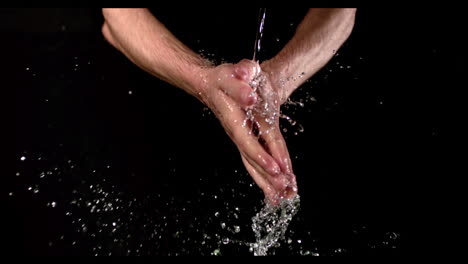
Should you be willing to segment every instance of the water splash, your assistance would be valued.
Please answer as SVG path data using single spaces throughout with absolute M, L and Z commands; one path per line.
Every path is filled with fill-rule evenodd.
M 224 169 L 221 174 L 233 176 L 234 181 L 229 180 L 220 188 L 208 187 L 204 184 L 194 186 L 196 195 L 194 200 L 161 191 L 146 195 L 135 195 L 127 190 L 120 184 L 114 185 L 113 179 L 117 170 L 112 172 L 112 160 L 106 160 L 92 166 L 85 162 L 70 160 L 63 150 L 49 154 L 28 153 L 28 161 L 20 162 L 16 172 L 22 176 L 17 178 L 15 173 L 9 176 L 17 181 L 17 185 L 2 195 L 10 201 L 29 199 L 43 204 L 42 210 L 47 214 L 58 215 L 62 214 L 65 218 L 66 225 L 58 228 L 43 239 L 52 252 L 68 248 L 72 254 L 78 249 L 86 255 L 105 256 L 112 255 L 139 256 L 143 255 L 156 256 L 199 255 L 203 256 L 276 255 L 327 256 L 376 253 L 399 254 L 403 235 L 396 229 L 381 230 L 359 224 L 355 225 L 330 244 L 322 239 L 329 234 L 318 235 L 322 226 L 311 225 L 311 220 L 307 214 L 314 208 L 299 211 L 299 197 L 289 200 L 285 200 L 277 207 L 261 204 L 252 205 L 252 192 L 257 191 L 258 199 L 262 195 L 246 173 L 236 168 L 233 175 Z M 29 171 L 24 167 L 24 163 L 33 163 L 36 167 L 33 171 Z M 322 215 L 314 213 L 312 217 L 321 219 Z M 218 171 L 212 176 L 219 179 Z M 33 194 L 36 186 L 40 192 Z M 302 209 L 309 204 L 301 204 Z M 188 223 L 182 219 L 192 219 Z M 352 241 L 353 245 L 345 243 Z M 61 219 L 52 219 L 56 222 Z
M 260 70 L 249 83 L 253 90 L 252 94 L 257 96 L 258 100 L 254 107 L 252 107 L 246 110 L 246 117 L 243 123 L 243 127 L 251 124 L 251 129 L 250 133 L 253 133 L 259 137 L 263 134 L 268 134 L 274 127 L 279 118 L 285 119 L 293 128 L 297 122 L 284 114 L 280 113 L 279 100 L 280 97 L 278 91 L 272 88 L 272 85 L 278 85 L 282 89 L 288 81 L 297 81 L 297 80 L 304 77 L 305 73 L 303 72 L 297 76 L 293 76 L 279 80 L 277 84 L 269 84 L 269 79 L 265 73 Z M 256 60 L 257 54 L 260 52 L 266 14 L 266 8 L 260 8 L 259 12 L 258 27 L 255 43 L 253 59 L 258 65 L 259 70 L 260 68 L 259 61 Z M 304 103 L 302 102 L 295 103 L 289 99 L 283 104 L 304 107 Z M 302 125 L 298 124 L 299 132 L 294 132 L 294 135 L 298 135 L 298 133 L 302 133 L 304 129 L 303 129 Z M 285 127 L 282 132 L 288 132 Z
M 270 88 L 267 83 L 268 82 L 267 77 L 261 72 L 255 76 L 249 84 L 253 89 L 252 93 L 256 94 L 258 99 L 254 107 L 252 107 L 246 110 L 246 118 L 243 123 L 244 128 L 248 123 L 252 124 L 252 129 L 254 129 L 258 132 L 258 136 L 261 136 L 263 133 L 268 134 L 274 126 L 277 121 L 279 115 L 278 102 L 278 97 L 277 92 Z
M 255 217 L 252 218 L 252 230 L 255 232 L 256 242 L 250 245 L 250 251 L 253 251 L 255 256 L 266 256 L 268 251 L 272 247 L 279 247 L 279 240 L 284 239 L 289 224 L 300 208 L 300 198 L 298 194 L 292 199 L 283 199 L 280 204 L 276 206 L 266 203 L 259 213 L 257 213 Z

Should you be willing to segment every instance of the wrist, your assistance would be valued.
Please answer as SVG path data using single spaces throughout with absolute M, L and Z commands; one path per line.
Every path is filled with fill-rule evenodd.
M 190 54 L 181 60 L 181 56 L 177 56 L 175 60 L 172 60 L 172 66 L 168 67 L 160 67 L 161 63 L 157 60 L 153 63 L 149 63 L 149 69 L 146 70 L 154 76 L 180 89 L 193 96 L 205 104 L 205 96 L 208 86 L 206 82 L 208 74 L 213 66 L 210 62 L 194 54 Z
M 278 94 L 281 104 L 285 102 L 291 93 L 298 87 L 297 82 L 299 78 L 295 77 L 297 71 L 297 67 L 293 64 L 277 57 L 276 57 L 264 62 L 261 65 L 262 72 L 266 74 L 274 90 L 276 90 Z
M 204 59 L 200 59 L 199 63 L 197 63 L 195 67 L 191 71 L 192 80 L 190 83 L 189 93 L 191 94 L 205 105 L 208 105 L 207 96 L 208 98 L 208 90 L 210 85 L 208 79 L 215 67 L 212 63 Z

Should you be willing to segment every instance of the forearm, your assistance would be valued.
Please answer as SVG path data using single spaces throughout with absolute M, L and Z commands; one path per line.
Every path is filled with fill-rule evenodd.
M 333 56 L 350 35 L 354 25 L 355 9 L 323 8 L 325 9 L 311 9 L 298 27 L 294 36 L 280 52 L 273 58 L 262 65 L 262 69 L 271 74 L 270 78 L 281 85 L 286 98 L 299 86 L 322 68 Z
M 105 20 L 102 31 L 107 40 L 124 54 L 134 63 L 151 74 L 199 98 L 199 94 L 203 92 L 203 77 L 205 69 L 210 66 L 210 63 L 194 52 L 180 41 L 146 9 L 138 9 L 103 9 L 103 13 Z

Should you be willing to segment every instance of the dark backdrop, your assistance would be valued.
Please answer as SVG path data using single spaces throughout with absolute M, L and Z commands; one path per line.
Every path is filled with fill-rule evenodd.
M 344 242 L 351 254 L 398 254 L 445 248 L 450 240 L 441 239 L 449 232 L 457 196 L 457 179 L 462 175 L 455 169 L 456 129 L 464 122 L 461 92 L 466 86 L 464 80 L 466 58 L 462 12 L 454 8 L 410 9 L 394 8 L 358 8 L 355 30 L 349 40 L 327 66 L 292 96 L 296 101 L 313 96 L 316 101 L 307 101 L 304 108 L 285 108 L 306 130 L 295 137 L 291 128 L 286 135 L 298 179 L 302 201 L 303 225 L 315 225 L 323 248 Z M 213 116 L 198 102 L 183 92 L 159 81 L 140 70 L 105 42 L 99 31 L 103 21 L 99 9 L 0 9 L 1 56 L 0 69 L 3 77 L 2 102 L 6 108 L 3 129 L 11 133 L 7 140 L 13 148 L 7 148 L 2 187 L 2 240 L 8 245 L 1 249 L 10 254 L 91 254 L 86 246 L 50 246 L 51 237 L 72 231 L 63 216 L 66 209 L 51 210 L 43 205 L 63 187 L 51 183 L 41 190 L 42 199 L 23 194 L 29 181 L 43 169 L 29 157 L 45 157 L 53 166 L 72 160 L 82 171 L 75 172 L 78 178 L 88 170 L 112 165 L 111 179 L 120 191 L 139 197 L 157 192 L 183 200 L 194 200 L 195 206 L 210 207 L 215 203 L 208 200 L 196 204 L 200 190 L 209 193 L 232 184 L 237 178 L 217 175 L 243 168 L 235 148 Z M 211 9 L 199 10 L 153 9 L 154 13 L 180 38 L 195 50 L 214 60 L 232 62 L 251 57 L 258 13 L 257 8 Z M 278 51 L 291 35 L 306 9 L 281 8 L 267 12 L 263 58 L 267 58 Z M 401 235 L 396 249 L 371 249 L 367 242 L 361 245 L 345 235 L 354 225 L 367 226 L 376 235 L 394 231 Z M 261 193 L 255 189 L 250 196 L 253 201 L 261 200 Z M 170 250 L 162 248 L 160 254 L 166 254 Z

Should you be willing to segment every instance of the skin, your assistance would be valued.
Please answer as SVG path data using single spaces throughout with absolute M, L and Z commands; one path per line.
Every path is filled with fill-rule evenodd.
M 293 197 L 297 192 L 297 185 L 286 143 L 281 133 L 277 114 L 272 125 L 266 123 L 260 110 L 267 102 L 273 112 L 279 113 L 280 107 L 299 86 L 324 66 L 349 36 L 354 25 L 355 9 L 311 9 L 298 27 L 296 33 L 284 48 L 273 58 L 260 64 L 246 59 L 234 64 L 213 65 L 182 43 L 146 9 L 106 9 L 102 10 L 105 20 L 101 31 L 107 41 L 139 67 L 156 77 L 191 94 L 210 108 L 215 114 L 229 136 L 236 145 L 247 170 L 257 184 L 264 191 L 267 202 L 277 205 L 281 199 Z M 265 88 L 255 93 L 249 83 L 260 74 L 264 75 L 266 82 Z M 247 117 L 246 112 L 250 108 L 257 123 L 247 122 L 243 125 Z M 254 125 L 257 133 L 252 133 Z

